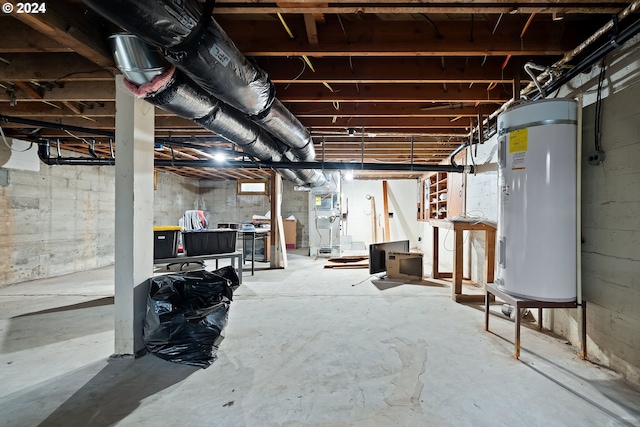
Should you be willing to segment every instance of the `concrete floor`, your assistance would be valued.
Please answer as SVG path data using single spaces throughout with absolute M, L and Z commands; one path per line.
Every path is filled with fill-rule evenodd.
M 576 349 L 557 336 L 523 327 L 521 361 L 513 358 L 513 322 L 500 313 L 501 304 L 492 305 L 491 333 L 483 331 L 483 305 L 460 305 L 451 300 L 449 287 L 371 283 L 367 269 L 323 270 L 324 261 L 290 254 L 288 270 L 260 270 L 253 276 L 245 271 L 244 284 L 236 291 L 218 360 L 206 370 L 173 363 L 148 355 L 138 359 L 113 358 L 113 267 L 0 288 L 0 426 L 373 426 L 640 426 L 640 392 L 621 379 L 616 373 L 578 358 Z

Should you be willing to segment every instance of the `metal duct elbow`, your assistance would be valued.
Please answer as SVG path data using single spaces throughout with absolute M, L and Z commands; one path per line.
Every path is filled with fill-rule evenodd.
M 131 34 L 113 34 L 108 40 L 112 50 L 114 58 L 118 68 L 129 81 L 139 85 L 149 82 L 155 77 L 163 73 L 169 66 L 157 48 L 151 46 L 138 37 Z

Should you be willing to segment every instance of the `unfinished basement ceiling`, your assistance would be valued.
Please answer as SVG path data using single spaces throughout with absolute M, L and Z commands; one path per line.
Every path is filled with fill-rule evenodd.
M 472 127 L 488 117 L 521 91 L 537 93 L 522 65 L 531 62 L 546 68 L 556 63 L 629 5 L 629 1 L 577 1 L 561 3 L 533 2 L 529 0 L 471 2 L 463 3 L 446 0 L 434 4 L 411 1 L 337 1 L 325 3 L 303 1 L 280 3 L 251 0 L 241 1 L 217 0 L 212 15 L 243 54 L 268 73 L 275 86 L 277 98 L 311 131 L 318 162 L 437 164 L 447 159 L 453 150 L 469 138 Z M 0 60 L 0 115 L 22 119 L 22 123 L 0 122 L 6 135 L 29 140 L 47 139 L 56 145 L 86 154 L 91 144 L 99 156 L 111 155 L 110 137 L 77 130 L 46 129 L 34 120 L 96 130 L 103 134 L 114 131 L 116 68 L 106 39 L 119 30 L 79 1 L 46 1 L 46 13 L 10 13 L 1 15 Z M 156 158 L 183 160 L 210 159 L 216 151 L 241 152 L 239 148 L 193 122 L 156 109 L 156 136 L 202 146 L 156 150 Z M 260 178 L 269 175 L 265 169 L 183 168 L 169 167 L 163 169 L 185 176 L 212 179 Z M 600 45 L 616 31 L 639 19 L 636 11 L 593 44 Z M 562 67 L 562 72 L 580 61 L 593 48 L 589 48 Z

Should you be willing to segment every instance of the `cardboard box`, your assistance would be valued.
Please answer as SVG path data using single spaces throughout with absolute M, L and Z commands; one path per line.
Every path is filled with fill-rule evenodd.
M 285 240 L 285 244 L 287 249 L 296 249 L 297 227 L 297 220 L 293 219 L 285 219 L 283 222 Z

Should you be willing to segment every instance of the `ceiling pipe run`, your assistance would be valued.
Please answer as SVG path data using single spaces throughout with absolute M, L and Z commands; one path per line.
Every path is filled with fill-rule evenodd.
M 280 162 L 276 163 L 258 162 L 254 164 L 240 161 L 226 161 L 221 163 L 208 160 L 166 160 L 162 159 L 154 161 L 155 167 L 187 167 L 196 168 L 213 167 L 221 169 L 227 168 L 232 169 L 253 168 L 257 167 L 278 169 L 279 168 L 288 168 L 293 170 L 314 169 L 321 166 L 323 170 L 383 171 L 438 172 L 465 173 L 473 173 L 473 167 L 464 165 L 428 164 L 368 163 L 324 162 Z
M 51 157 L 50 150 L 50 144 L 49 140 L 44 142 L 38 142 L 38 158 L 44 163 L 48 165 L 63 165 L 86 166 L 111 166 L 115 165 L 115 159 L 111 158 L 81 157 L 63 157 L 59 156 L 59 150 L 57 157 Z
M 432 172 L 440 172 L 461 173 L 466 172 L 467 166 L 459 166 L 436 164 L 417 165 L 403 164 L 360 163 L 326 162 L 322 163 L 314 162 L 262 162 L 232 161 L 194 160 L 184 160 L 156 159 L 153 167 L 179 167 L 202 168 L 231 169 L 261 168 L 278 170 L 284 168 L 295 170 L 312 170 L 322 166 L 324 170 L 342 170 L 393 171 Z M 50 156 L 50 141 L 39 141 L 38 146 L 38 155 L 41 161 L 48 165 L 100 166 L 115 166 L 115 159 L 107 158 Z
M 81 127 L 37 120 L 20 118 L 11 116 L 0 115 L 0 122 L 20 124 L 40 128 L 53 129 L 112 138 L 115 138 L 115 133 L 111 131 Z M 180 137 L 174 138 L 160 137 L 156 137 L 154 141 L 156 143 L 176 147 L 182 147 L 201 150 L 206 149 L 211 147 L 199 144 L 186 142 L 184 141 L 190 141 L 204 143 L 216 143 L 225 142 L 229 140 L 218 137 Z M 43 138 L 27 138 L 32 141 L 39 143 Z M 238 152 L 239 156 L 246 153 Z
M 315 151 L 310 133 L 298 120 L 275 96 L 275 88 L 265 72 L 246 59 L 218 24 L 211 16 L 213 2 L 209 0 L 203 6 L 196 0 L 173 1 L 165 0 L 115 0 L 106 2 L 101 0 L 85 0 L 86 4 L 110 21 L 150 43 L 163 49 L 167 60 L 179 69 L 204 90 L 246 114 L 268 132 L 291 149 L 287 154 L 288 160 L 308 162 L 315 160 Z M 310 186 L 322 186 L 326 179 L 321 171 L 307 170 L 297 175 Z

